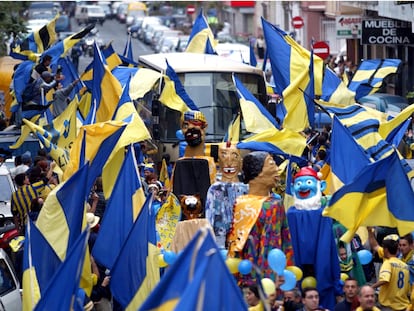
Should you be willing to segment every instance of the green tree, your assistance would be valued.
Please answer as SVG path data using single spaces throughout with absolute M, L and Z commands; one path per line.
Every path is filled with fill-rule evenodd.
M 27 32 L 24 22 L 23 14 L 25 10 L 26 10 L 30 3 L 22 1 L 0 1 L 0 56 L 3 56 L 7 54 L 6 42 L 13 34 L 19 36 Z

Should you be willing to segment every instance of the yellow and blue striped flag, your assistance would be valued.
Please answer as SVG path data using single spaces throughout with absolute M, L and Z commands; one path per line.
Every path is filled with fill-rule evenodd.
M 36 61 L 38 56 L 45 51 L 57 41 L 57 35 L 55 29 L 57 19 L 60 17 L 58 13 L 51 21 L 42 27 L 38 30 L 31 33 L 20 43 L 14 48 L 10 54 L 13 58 Z
M 356 93 L 355 98 L 357 100 L 362 97 L 376 92 L 381 88 L 384 80 L 388 75 L 393 74 L 397 72 L 401 63 L 401 59 L 370 59 L 368 60 L 364 60 L 358 67 L 351 80 L 348 85 L 348 88 L 352 91 Z
M 349 90 L 345 84 L 337 75 L 333 70 L 326 66 L 324 73 L 322 87 L 322 94 L 318 102 L 323 105 L 330 106 L 343 107 L 351 105 L 355 103 L 355 92 Z

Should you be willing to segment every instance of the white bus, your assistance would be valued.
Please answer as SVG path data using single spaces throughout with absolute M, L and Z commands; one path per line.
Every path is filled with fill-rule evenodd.
M 156 54 L 139 56 L 139 66 L 162 72 L 166 71 L 166 59 L 177 74 L 187 93 L 207 119 L 208 125 L 206 139 L 207 144 L 221 142 L 226 134 L 229 124 L 240 111 L 239 103 L 232 77 L 233 73 L 262 104 L 267 104 L 266 84 L 264 74 L 262 70 L 227 58 L 214 55 L 187 53 L 178 53 Z M 157 142 L 159 154 L 169 153 L 173 162 L 178 156 L 178 140 L 176 133 L 180 128 L 180 112 L 171 109 L 163 105 L 158 109 L 152 109 L 152 100 L 155 94 L 159 92 L 159 86 L 157 86 L 152 94 L 148 94 L 142 103 L 145 107 L 148 114 L 144 118 L 152 130 L 153 137 Z M 151 112 L 151 119 L 148 113 Z M 246 133 L 241 132 L 241 136 Z

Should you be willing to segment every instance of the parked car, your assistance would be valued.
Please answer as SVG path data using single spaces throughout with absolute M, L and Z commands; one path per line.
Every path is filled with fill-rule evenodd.
M 70 18 L 68 15 L 61 14 L 63 15 L 60 15 L 56 22 L 55 26 L 55 30 L 57 33 L 64 32 L 69 32 L 71 31 L 71 27 Z
M 135 24 L 127 28 L 127 34 L 130 33 L 133 38 L 138 38 L 138 34 L 142 26 L 143 22 L 143 18 L 140 18 L 135 21 Z
M 94 23 L 98 23 L 102 25 L 104 23 L 106 16 L 104 11 L 102 7 L 95 5 L 80 5 L 76 7 L 75 15 L 75 19 L 78 24 L 78 25 L 85 24 Z
M 391 116 L 395 116 L 401 111 L 408 106 L 408 102 L 407 102 L 406 98 L 398 95 L 387 94 L 383 93 L 375 93 L 362 97 L 358 101 L 361 105 L 369 107 L 388 114 Z
M 20 291 L 20 283 L 11 260 L 7 254 L 3 249 L 0 249 L 0 300 L 1 310 L 14 311 L 18 311 L 22 310 L 22 297 Z

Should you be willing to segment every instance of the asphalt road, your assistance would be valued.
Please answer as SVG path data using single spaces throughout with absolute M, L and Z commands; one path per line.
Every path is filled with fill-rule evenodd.
M 96 27 L 98 31 L 98 35 L 105 45 L 106 44 L 112 41 L 112 45 L 114 49 L 117 53 L 122 54 L 123 52 L 128 38 L 126 25 L 120 23 L 115 19 L 108 19 L 101 25 L 97 24 Z M 137 39 L 132 38 L 133 54 L 134 60 L 137 61 L 139 56 L 154 53 L 152 49 Z M 83 72 L 84 68 L 92 61 L 92 58 L 88 56 L 81 56 L 79 63 L 79 73 Z M 85 25 L 79 26 L 72 18 L 72 31 L 76 32 L 81 30 Z

